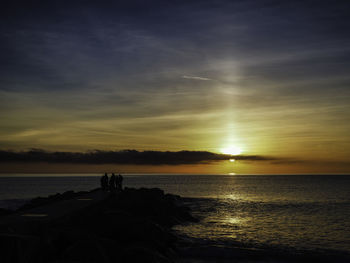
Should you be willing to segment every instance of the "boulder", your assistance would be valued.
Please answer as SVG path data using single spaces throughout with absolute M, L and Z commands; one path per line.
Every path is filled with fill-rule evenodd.
M 150 249 L 146 247 L 136 246 L 132 246 L 127 248 L 122 252 L 121 258 L 121 262 L 130 263 L 138 262 L 147 263 L 172 263 L 173 261 L 165 257 L 161 254 L 156 251 Z
M 62 254 L 62 259 L 67 260 L 71 260 L 80 262 L 109 263 L 110 261 L 107 252 L 103 246 L 96 241 L 89 239 L 91 240 L 81 240 L 73 244 L 66 249 Z
M 22 263 L 27 262 L 41 262 L 42 258 L 40 251 L 40 239 L 35 236 L 30 236 L 18 234 L 0 234 L 0 245 L 1 249 L 0 258 L 0 262 Z

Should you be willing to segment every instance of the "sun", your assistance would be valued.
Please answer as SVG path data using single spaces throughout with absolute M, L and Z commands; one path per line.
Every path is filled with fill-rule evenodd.
M 238 155 L 242 153 L 242 149 L 238 147 L 234 146 L 228 146 L 230 147 L 225 147 L 220 150 L 221 153 L 231 155 Z

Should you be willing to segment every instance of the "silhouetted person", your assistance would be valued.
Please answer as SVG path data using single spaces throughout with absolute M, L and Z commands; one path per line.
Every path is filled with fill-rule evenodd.
M 118 175 L 117 174 L 115 181 L 116 190 L 119 191 L 119 189 L 120 179 Z
M 120 191 L 122 191 L 122 187 L 123 177 L 120 173 L 118 176 L 118 184 L 117 189 Z
M 116 178 L 116 188 L 118 192 L 121 191 L 121 183 L 120 176 L 117 175 Z
M 112 174 L 109 181 L 109 185 L 110 191 L 114 191 L 116 188 L 116 178 L 113 172 Z
M 107 190 L 108 188 L 108 176 L 106 172 L 101 178 L 100 180 L 101 184 L 102 191 L 103 190 Z

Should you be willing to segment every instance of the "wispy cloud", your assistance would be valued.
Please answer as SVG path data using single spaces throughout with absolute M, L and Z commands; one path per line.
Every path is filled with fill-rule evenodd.
M 201 80 L 204 81 L 211 81 L 214 79 L 206 78 L 207 77 L 193 76 L 183 75 L 182 78 L 185 79 Z

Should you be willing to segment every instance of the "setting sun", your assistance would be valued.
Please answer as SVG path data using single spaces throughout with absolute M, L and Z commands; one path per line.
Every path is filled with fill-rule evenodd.
M 227 147 L 223 148 L 219 151 L 224 154 L 234 155 L 238 155 L 242 153 L 242 149 L 238 147 L 232 146 Z

